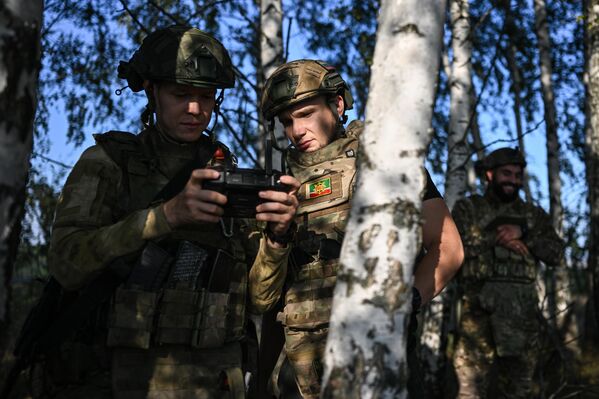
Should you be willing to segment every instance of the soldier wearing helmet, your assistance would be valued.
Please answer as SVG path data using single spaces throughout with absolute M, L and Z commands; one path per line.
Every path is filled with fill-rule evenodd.
M 288 192 L 262 191 L 260 195 L 264 202 L 258 206 L 256 219 L 265 222 L 268 239 L 255 234 L 250 221 L 223 218 L 223 205 L 229 200 L 222 193 L 203 189 L 202 183 L 220 176 L 211 166 L 236 163 L 235 157 L 210 134 L 204 134 L 222 99 L 222 89 L 233 87 L 235 80 L 230 58 L 222 44 L 213 37 L 195 28 L 173 26 L 150 33 L 130 60 L 119 65 L 118 72 L 133 91 L 146 91 L 148 105 L 142 116 L 145 129 L 137 135 L 114 131 L 95 136 L 96 144 L 84 152 L 67 179 L 58 204 L 49 254 L 49 270 L 67 294 L 85 297 L 93 287 L 97 295 L 107 296 L 104 306 L 87 309 L 86 330 L 67 342 L 40 369 L 44 376 L 34 388 L 35 396 L 86 397 L 161 397 L 243 398 L 245 393 L 241 342 L 245 335 L 247 271 L 252 260 L 262 267 L 286 267 L 288 248 L 276 238 L 286 234 L 297 208 L 295 189 L 300 186 L 292 176 L 282 176 L 281 181 L 293 188 Z M 110 286 L 115 274 L 121 277 L 114 286 Z
M 325 62 L 313 60 L 300 60 L 281 65 L 266 82 L 262 98 L 262 110 L 265 120 L 279 119 L 291 144 L 287 152 L 287 159 L 291 172 L 301 183 L 298 196 L 300 201 L 296 219 L 298 227 L 288 267 L 271 270 L 255 267 L 250 272 L 250 296 L 256 307 L 263 311 L 272 311 L 281 296 L 284 307 L 276 318 L 284 325 L 285 341 L 285 354 L 293 369 L 297 385 L 303 398 L 318 398 L 321 390 L 322 365 L 341 246 L 350 207 L 356 172 L 356 157 L 359 151 L 359 136 L 364 126 L 362 122 L 354 121 L 344 128 L 346 120 L 345 111 L 352 108 L 353 100 L 347 85 L 335 68 Z M 428 186 L 424 196 L 424 242 L 427 253 L 420 260 L 415 276 L 414 307 L 418 308 L 421 302 L 427 302 L 438 293 L 457 270 L 462 260 L 459 236 L 447 209 L 436 188 L 428 175 Z M 263 327 L 263 335 L 269 331 Z
M 522 200 L 519 196 L 526 161 L 519 149 L 501 148 L 494 151 L 476 165 L 477 171 L 484 176 L 488 184 L 484 196 L 474 195 L 456 202 L 453 215 L 462 237 L 466 258 L 458 279 L 461 293 L 462 309 L 459 324 L 457 348 L 454 358 L 454 364 L 458 378 L 460 398 L 485 398 L 489 396 L 492 365 L 496 364 L 498 372 L 496 391 L 499 397 L 520 398 L 532 397 L 532 381 L 539 350 L 538 298 L 535 283 L 539 260 L 550 266 L 559 264 L 562 253 L 563 244 L 552 225 L 549 216 L 539 207 Z

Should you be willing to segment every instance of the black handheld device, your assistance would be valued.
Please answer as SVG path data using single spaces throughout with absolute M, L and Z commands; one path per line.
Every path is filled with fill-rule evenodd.
M 227 203 L 224 207 L 224 217 L 247 218 L 254 218 L 256 214 L 256 206 L 264 201 L 257 195 L 261 191 L 269 190 L 284 191 L 288 191 L 289 187 L 280 182 L 280 177 L 283 173 L 272 168 L 272 145 L 271 138 L 267 136 L 265 146 L 265 169 L 259 169 L 239 168 L 235 167 L 231 168 L 227 167 L 225 162 L 222 166 L 212 167 L 220 172 L 219 179 L 202 182 L 202 189 L 217 191 L 226 195 L 228 199 Z M 284 157 L 282 157 L 282 165 L 281 169 L 284 170 Z

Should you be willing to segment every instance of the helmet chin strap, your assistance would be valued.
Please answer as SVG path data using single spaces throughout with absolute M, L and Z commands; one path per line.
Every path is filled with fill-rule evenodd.
M 215 115 L 214 122 L 212 126 L 212 128 L 208 128 L 208 127 L 204 130 L 211 138 L 214 143 L 216 140 L 216 135 L 214 134 L 214 130 L 217 125 L 219 116 L 220 116 L 220 107 L 224 100 L 224 89 L 221 89 L 221 90 L 218 96 L 216 97 L 214 106 L 213 111 Z

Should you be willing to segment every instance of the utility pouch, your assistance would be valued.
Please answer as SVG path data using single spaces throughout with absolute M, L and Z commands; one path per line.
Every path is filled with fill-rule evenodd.
M 146 245 L 141 254 L 139 261 L 133 269 L 125 285 L 129 287 L 133 286 L 148 291 L 157 291 L 162 285 L 167 276 L 173 259 L 169 252 L 153 242 L 149 241 Z
M 113 299 L 111 314 L 109 318 L 109 327 L 107 341 L 108 347 L 119 347 L 117 346 L 146 349 L 149 347 L 157 299 L 157 292 L 150 292 L 133 288 L 126 288 L 121 286 L 117 289 Z
M 326 261 L 340 258 L 341 247 L 341 243 L 333 239 L 326 238 L 320 241 L 320 246 L 318 258 Z
M 208 284 L 208 289 L 204 290 L 203 302 L 200 306 L 194 322 L 191 345 L 197 348 L 211 348 L 218 347 L 224 344 L 226 336 L 227 319 L 229 309 L 231 274 L 236 262 L 235 258 L 228 253 L 222 250 L 218 250 L 215 256 Z

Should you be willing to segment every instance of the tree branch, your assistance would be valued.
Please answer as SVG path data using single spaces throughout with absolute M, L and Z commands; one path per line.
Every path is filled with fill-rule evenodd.
M 143 32 L 147 34 L 149 33 L 147 29 L 145 27 L 137 18 L 129 8 L 125 0 L 119 0 L 125 10 L 132 20 Z

